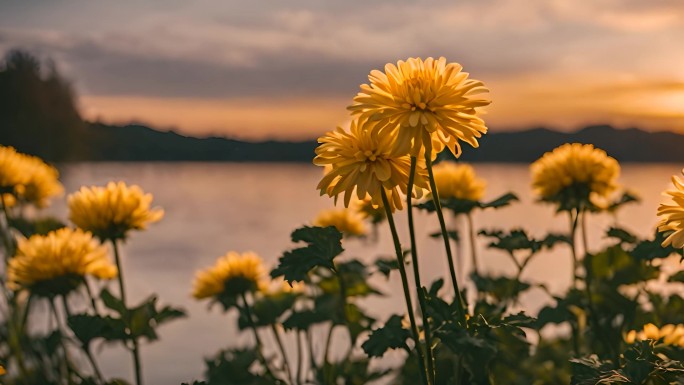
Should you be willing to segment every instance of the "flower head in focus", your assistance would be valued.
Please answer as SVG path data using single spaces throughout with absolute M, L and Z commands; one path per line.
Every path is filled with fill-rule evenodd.
M 15 290 L 28 289 L 34 294 L 45 296 L 64 295 L 79 286 L 83 281 L 83 277 L 88 275 L 101 279 L 111 279 L 117 277 L 117 269 L 108 258 L 106 250 L 94 240 L 91 234 L 78 229 L 63 228 L 44 235 L 35 235 L 19 241 L 16 254 L 9 262 L 7 273 L 8 279 L 8 286 Z
M 141 230 L 146 228 L 147 224 L 159 221 L 164 216 L 164 210 L 156 208 L 152 209 L 150 205 L 153 198 L 151 194 L 146 194 L 136 185 L 128 186 L 123 182 L 109 182 L 106 187 L 83 187 L 77 192 L 68 197 L 69 219 L 80 228 L 89 231 L 102 240 L 124 239 L 130 230 Z
M 531 165 L 532 183 L 535 193 L 544 201 L 559 203 L 562 209 L 578 208 L 584 205 L 591 205 L 593 201 L 608 197 L 612 193 L 618 188 L 617 179 L 620 172 L 620 167 L 618 162 L 604 151 L 589 144 L 572 143 L 563 145 L 545 154 Z
M 472 166 L 462 163 L 446 162 L 441 162 L 434 166 L 434 173 L 435 183 L 440 199 L 446 199 L 453 198 L 462 200 L 477 201 L 481 200 L 484 195 L 486 185 L 485 181 L 477 177 Z
M 666 345 L 684 347 L 684 325 L 680 324 L 678 325 L 668 324 L 659 329 L 655 324 L 649 323 L 644 326 L 641 331 L 631 330 L 625 337 L 625 341 L 630 344 L 632 344 L 637 341 L 649 340 L 659 341 Z
M 366 233 L 366 228 L 363 221 L 363 217 L 357 212 L 351 209 L 345 208 L 340 209 L 332 209 L 322 210 L 315 219 L 313 223 L 315 226 L 324 227 L 332 226 L 334 227 L 345 236 L 349 237 L 358 236 L 364 236 Z
M 488 131 L 484 122 L 478 115 L 477 108 L 491 104 L 487 95 L 488 90 L 481 81 L 468 78 L 469 74 L 462 71 L 462 66 L 457 63 L 448 63 L 444 57 L 437 59 L 430 57 L 424 60 L 420 58 L 410 58 L 395 65 L 390 63 L 385 66 L 385 71 L 373 70 L 369 76 L 370 84 L 363 84 L 352 105 L 348 107 L 351 113 L 378 123 L 375 129 L 382 131 L 393 138 L 393 148 L 396 153 L 416 156 L 428 145 L 438 152 L 446 146 L 457 158 L 461 152 L 460 141 L 464 141 L 474 147 L 479 147 L 477 139 Z
M 664 192 L 664 195 L 670 196 L 671 202 L 661 203 L 658 209 L 657 214 L 661 219 L 658 225 L 658 232 L 670 232 L 662 243 L 663 247 L 670 245 L 676 248 L 684 248 L 684 182 L 676 176 L 672 176 L 672 181 L 674 188 Z
M 258 255 L 252 252 L 246 252 L 242 254 L 234 252 L 229 252 L 216 260 L 215 265 L 197 273 L 195 278 L 192 295 L 197 299 L 214 298 L 224 303 L 236 300 L 240 296 L 248 292 L 264 291 L 268 288 L 267 275 L 262 260 Z
M 407 193 L 411 161 L 409 155 L 397 155 L 392 152 L 392 138 L 386 135 L 381 135 L 374 128 L 375 124 L 363 119 L 358 119 L 351 122 L 350 131 L 338 127 L 336 131 L 329 132 L 317 140 L 320 144 L 316 149 L 316 156 L 313 161 L 316 165 L 328 167 L 329 171 L 324 175 L 317 187 L 322 193 L 336 198 L 343 193 L 345 207 L 349 207 L 350 202 L 354 194 L 360 201 L 369 196 L 374 206 L 382 206 L 382 192 L 386 194 L 392 211 L 402 208 L 402 198 L 400 193 Z M 426 172 L 423 163 L 419 163 L 416 170 L 414 195 L 420 195 L 427 186 Z

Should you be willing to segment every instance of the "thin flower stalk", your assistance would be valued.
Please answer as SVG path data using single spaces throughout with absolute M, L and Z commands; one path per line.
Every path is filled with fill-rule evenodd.
M 115 261 L 119 274 L 117 275 L 121 300 L 124 306 L 127 307 L 126 295 L 123 276 L 123 272 L 121 260 L 117 242 L 115 239 L 111 239 L 111 242 L 115 257 Z M 143 385 L 142 376 L 142 368 L 139 345 L 137 338 L 131 338 L 133 344 L 131 351 L 134 365 L 136 385 Z
M 263 344 L 260 337 L 255 323 L 253 319 L 251 309 L 245 293 L 243 292 L 240 296 L 242 300 L 243 304 L 243 308 L 249 325 L 253 333 L 255 340 L 256 348 L 259 359 L 264 367 L 264 369 L 269 376 L 273 378 L 276 378 L 272 372 L 265 357 L 263 353 Z
M 466 311 L 459 287 L 456 275 L 453 257 L 445 221 L 437 189 L 435 185 L 431 155 L 432 151 L 428 140 L 425 153 L 426 167 L 428 172 L 431 194 L 440 225 L 445 247 L 450 272 L 450 276 L 454 290 L 454 297 L 458 304 L 460 323 L 465 326 L 466 316 Z
M 288 357 L 285 350 L 280 333 L 275 324 L 271 324 L 271 328 L 277 345 L 283 358 L 283 366 L 290 383 L 294 383 L 294 380 Z
M 477 252 L 477 248 L 475 232 L 472 214 L 470 212 L 466 214 L 469 235 L 471 250 L 471 256 L 473 268 L 473 272 L 477 275 L 479 275 L 479 266 Z
M 435 380 L 435 374 L 434 361 L 432 349 L 432 336 L 427 309 L 423 292 L 419 269 L 417 245 L 415 233 L 415 227 L 413 217 L 412 194 L 414 186 L 414 181 L 417 164 L 417 158 L 412 156 L 411 159 L 411 167 L 409 175 L 407 202 L 408 225 L 409 229 L 411 246 L 412 266 L 414 275 L 414 279 L 417 291 L 417 296 L 423 320 L 423 327 L 425 334 L 427 368 L 432 384 Z
M 403 258 L 402 250 L 395 224 L 393 216 L 386 193 L 383 190 L 381 195 L 383 203 L 383 206 L 386 210 L 388 222 L 392 235 L 394 245 L 399 269 L 401 277 L 403 290 L 412 331 L 416 351 L 422 379 L 425 385 L 431 385 L 430 378 L 425 362 L 425 356 L 420 343 L 419 334 L 414 314 L 413 313 L 413 308 L 407 276 Z
M 87 345 L 81 343 L 80 346 L 89 362 L 94 372 L 100 383 L 104 384 L 105 382 L 104 378 L 100 369 L 90 349 Z M 61 297 L 63 306 L 67 319 L 71 317 L 71 313 L 66 296 L 62 295 Z

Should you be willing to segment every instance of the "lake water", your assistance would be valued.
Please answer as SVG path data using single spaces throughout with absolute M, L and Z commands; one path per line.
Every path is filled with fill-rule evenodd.
M 195 271 L 213 264 L 216 258 L 231 250 L 257 252 L 272 266 L 284 250 L 292 247 L 289 236 L 292 230 L 311 221 L 321 209 L 333 207 L 332 199 L 320 196 L 315 187 L 321 175 L 321 169 L 307 164 L 164 163 L 101 163 L 68 165 L 62 168 L 63 180 L 68 194 L 83 185 L 102 185 L 111 180 L 123 180 L 130 184 L 138 184 L 146 191 L 154 194 L 154 204 L 165 209 L 165 218 L 144 232 L 134 234 L 123 248 L 124 267 L 130 303 L 157 292 L 161 303 L 184 307 L 190 316 L 163 326 L 160 331 L 161 341 L 142 346 L 146 385 L 169 385 L 200 378 L 204 369 L 203 359 L 223 348 L 249 342 L 249 336 L 236 334 L 234 313 L 222 314 L 218 307 L 208 311 L 206 303 L 192 300 L 190 292 Z M 528 167 L 524 165 L 492 164 L 475 164 L 476 172 L 488 182 L 486 199 L 491 199 L 511 190 L 518 194 L 522 201 L 504 209 L 478 212 L 475 217 L 476 228 L 502 228 L 523 227 L 534 235 L 567 230 L 567 218 L 554 215 L 552 207 L 532 203 Z M 663 190 L 670 187 L 670 176 L 679 173 L 682 164 L 627 164 L 622 167 L 621 182 L 642 197 L 642 203 L 627 206 L 619 212 L 617 220 L 627 229 L 644 236 L 652 233 L 657 220 L 655 213 Z M 446 270 L 443 245 L 426 235 L 439 229 L 436 217 L 419 212 L 416 217 L 420 263 L 425 283 L 443 275 Z M 554 252 L 541 255 L 531 264 L 524 277 L 531 281 L 546 282 L 552 291 L 561 293 L 569 284 L 570 255 L 567 249 L 559 247 Z M 388 282 L 381 278 L 373 281 L 388 297 L 370 299 L 362 303 L 373 315 L 384 319 L 390 313 L 403 313 L 403 301 L 398 276 Z M 380 254 L 392 255 L 393 248 L 386 225 L 381 228 L 377 244 L 359 240 L 345 241 L 346 255 L 368 259 Z M 132 378 L 130 357 L 119 346 L 105 346 L 99 356 L 106 375 Z M 480 240 L 480 260 L 487 272 L 513 272 L 511 263 L 503 253 L 485 250 L 486 240 Z M 589 223 L 589 243 L 597 248 L 604 241 L 602 229 L 614 222 L 616 218 L 605 215 L 592 217 Z M 535 312 L 548 298 L 543 293 L 532 290 L 524 298 L 525 307 Z M 400 212 L 397 220 L 403 245 L 408 245 L 405 212 Z M 60 199 L 48 211 L 66 219 L 65 199 Z M 289 335 L 285 344 L 292 345 L 294 338 Z

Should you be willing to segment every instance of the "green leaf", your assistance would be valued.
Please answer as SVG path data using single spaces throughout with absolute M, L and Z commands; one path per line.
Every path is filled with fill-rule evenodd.
M 312 310 L 303 310 L 299 311 L 294 311 L 283 323 L 283 327 L 287 330 L 308 330 L 312 325 L 330 320 L 330 315 L 322 313 L 318 311 Z
M 480 208 L 492 208 L 496 209 L 507 206 L 516 201 L 519 201 L 519 198 L 514 194 L 509 192 L 489 202 L 480 204 Z
M 337 274 L 330 274 L 322 277 L 317 285 L 326 293 L 340 293 L 340 278 L 344 279 L 346 294 L 347 297 L 362 297 L 375 294 L 383 294 L 369 284 L 369 274 L 366 267 L 361 261 L 355 259 L 336 264 Z
M 89 348 L 92 341 L 98 338 L 102 338 L 109 341 L 118 340 L 126 340 L 125 324 L 119 320 L 114 319 L 110 317 L 102 317 L 98 315 L 80 314 L 68 316 L 67 324 L 84 347 Z
M 375 265 L 379 272 L 389 279 L 390 273 L 394 270 L 399 270 L 399 264 L 396 258 L 379 258 L 375 261 Z
M 283 276 L 289 282 L 305 280 L 310 270 L 316 267 L 334 268 L 333 259 L 344 251 L 341 244 L 342 235 L 338 230 L 333 227 L 307 227 L 309 226 L 295 230 L 292 234 L 292 242 L 306 242 L 308 246 L 299 248 L 286 252 L 280 257 L 278 266 L 270 273 L 273 278 Z
M 32 219 L 31 220 L 21 217 L 14 218 L 10 217 L 10 221 L 9 225 L 19 231 L 23 236 L 28 238 L 33 235 L 46 235 L 50 232 L 67 226 L 63 222 L 56 218 L 52 217 L 47 217 Z
M 620 243 L 633 244 L 637 242 L 638 238 L 634 235 L 628 231 L 622 228 L 615 227 L 611 227 L 606 233 L 607 237 L 617 239 Z
M 478 292 L 488 294 L 498 301 L 509 301 L 517 299 L 520 294 L 530 288 L 530 284 L 521 281 L 517 279 L 503 276 L 496 277 L 492 276 L 483 276 L 472 273 L 471 278 L 476 287 Z
M 260 366 L 257 351 L 253 349 L 234 349 L 222 351 L 214 358 L 205 360 L 207 368 L 206 373 L 207 385 L 221 385 L 225 384 L 244 385 L 275 385 L 280 383 L 276 380 L 265 375 L 259 375 L 254 373 L 255 366 Z
M 448 230 L 447 233 L 448 238 L 449 238 L 457 242 L 459 241 L 459 233 L 455 230 Z M 442 237 L 442 233 L 441 231 L 438 231 L 431 233 L 428 235 L 432 238 L 440 238 Z
M 266 294 L 264 297 L 256 299 L 251 307 L 252 319 L 256 326 L 266 326 L 276 324 L 281 316 L 293 307 L 299 294 L 288 292 L 278 292 L 271 294 Z M 246 314 L 241 311 L 238 325 L 241 330 L 248 328 L 249 324 Z
M 640 202 L 640 198 L 634 195 L 629 192 L 624 192 L 622 196 L 617 200 L 612 203 L 608 206 L 607 211 L 612 212 L 616 211 L 626 204 L 631 203 L 636 203 Z
M 127 315 L 127 309 L 123 302 L 118 298 L 113 295 L 108 289 L 104 288 L 100 293 L 100 297 L 106 307 L 114 311 L 118 314 L 122 316 L 122 317 Z
M 381 327 L 372 331 L 367 340 L 362 344 L 362 348 L 367 355 L 371 357 L 382 357 L 388 349 L 404 349 L 409 352 L 411 350 L 405 341 L 411 337 L 410 331 L 402 327 L 402 317 L 398 315 L 392 315 L 386 323 Z
M 647 260 L 666 258 L 675 253 L 682 254 L 682 249 L 676 249 L 670 245 L 666 247 L 660 246 L 665 239 L 665 235 L 657 231 L 653 240 L 646 240 L 639 242 L 631 252 L 631 255 L 638 259 Z

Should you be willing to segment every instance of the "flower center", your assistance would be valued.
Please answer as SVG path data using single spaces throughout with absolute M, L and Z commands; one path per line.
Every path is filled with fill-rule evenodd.
M 370 163 L 374 162 L 379 158 L 379 154 L 375 151 L 367 150 L 360 150 L 355 154 L 355 158 L 360 162 L 365 162 L 360 168 L 362 172 L 366 170 Z

